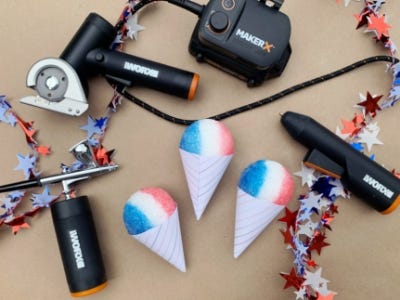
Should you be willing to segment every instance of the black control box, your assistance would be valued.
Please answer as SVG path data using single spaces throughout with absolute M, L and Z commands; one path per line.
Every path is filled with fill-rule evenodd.
M 291 30 L 289 18 L 279 10 L 283 0 L 270 1 L 244 0 L 211 0 L 206 6 L 192 34 L 189 46 L 189 51 L 200 62 L 204 61 L 246 81 L 249 87 L 261 85 L 264 80 L 278 76 L 283 72 L 291 53 L 289 41 Z

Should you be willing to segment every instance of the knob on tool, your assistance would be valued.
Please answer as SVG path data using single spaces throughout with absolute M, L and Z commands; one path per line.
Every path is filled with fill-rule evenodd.
M 96 13 L 91 13 L 85 20 L 62 53 L 60 58 L 46 58 L 39 61 L 32 66 L 28 73 L 27 80 L 27 86 L 36 90 L 39 95 L 25 97 L 20 101 L 23 103 L 70 115 L 78 116 L 84 113 L 88 108 L 87 98 L 88 86 L 86 80 L 92 76 L 100 74 L 113 82 L 125 86 L 145 86 L 166 93 L 191 100 L 195 97 L 200 75 L 152 61 L 108 49 L 118 34 L 115 27 Z

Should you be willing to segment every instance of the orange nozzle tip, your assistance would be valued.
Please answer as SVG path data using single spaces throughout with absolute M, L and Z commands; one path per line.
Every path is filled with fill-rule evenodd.
M 107 282 L 106 282 L 102 284 L 90 289 L 78 292 L 73 292 L 70 294 L 74 297 L 82 297 L 87 296 L 93 294 L 102 290 L 107 286 Z
M 386 215 L 391 213 L 399 206 L 400 202 L 400 194 L 396 199 L 386 210 L 382 211 L 381 210 L 381 214 L 382 214 Z
M 188 100 L 193 100 L 195 96 L 197 89 L 200 78 L 200 76 L 199 75 L 195 73 L 193 76 L 193 78 L 190 87 L 188 95 Z

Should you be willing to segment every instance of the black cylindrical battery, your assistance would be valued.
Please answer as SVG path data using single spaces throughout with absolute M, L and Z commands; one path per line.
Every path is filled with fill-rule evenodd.
M 92 74 L 90 68 L 87 68 L 86 61 L 86 55 L 92 50 L 96 48 L 102 48 L 100 47 L 108 48 L 114 40 L 117 34 L 117 32 L 113 25 L 96 13 L 90 13 L 82 24 L 60 56 L 60 58 L 68 62 L 75 70 L 82 79 Z
M 76 297 L 85 296 L 96 292 L 104 288 L 107 283 L 106 274 L 99 244 L 89 202 L 86 196 L 79 197 L 54 203 L 51 207 L 53 222 L 66 277 L 71 294 Z

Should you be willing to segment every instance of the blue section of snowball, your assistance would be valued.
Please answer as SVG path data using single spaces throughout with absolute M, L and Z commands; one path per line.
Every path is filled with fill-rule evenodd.
M 200 125 L 199 121 L 196 121 L 186 128 L 185 132 L 184 132 L 180 142 L 180 148 L 190 153 L 197 154 L 201 154 L 201 142 L 200 129 Z
M 137 207 L 128 203 L 127 203 L 124 208 L 123 215 L 123 219 L 127 230 L 130 235 L 134 235 L 142 233 L 152 228 L 153 226 L 149 219 L 148 219 L 144 213 L 140 211 Z
M 259 160 L 249 165 L 242 173 L 238 185 L 240 189 L 241 189 L 250 195 L 254 197 L 258 197 L 265 181 L 267 176 L 268 169 L 265 160 Z

